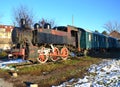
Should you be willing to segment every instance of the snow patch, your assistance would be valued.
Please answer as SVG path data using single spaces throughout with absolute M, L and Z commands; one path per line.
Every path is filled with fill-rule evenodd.
M 64 83 L 58 86 L 51 86 L 54 87 L 69 87 L 67 86 L 74 87 L 120 87 L 120 60 L 112 59 L 114 60 L 108 60 L 104 59 L 103 62 L 98 65 L 95 64 L 91 65 L 89 69 L 88 68 L 88 72 L 90 72 L 90 75 L 89 76 L 85 76 L 83 79 L 79 78 L 78 80 L 74 79 L 69 80 L 68 82 L 64 82 Z
M 27 62 L 27 60 L 19 59 L 14 59 L 12 60 L 0 61 L 0 67 L 1 69 L 5 69 L 14 70 L 16 68 L 12 67 L 6 65 L 8 64 L 12 64 L 19 63 Z

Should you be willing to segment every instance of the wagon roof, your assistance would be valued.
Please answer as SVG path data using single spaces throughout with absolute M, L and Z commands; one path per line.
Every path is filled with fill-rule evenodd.
M 72 28 L 72 30 L 78 31 L 78 27 L 72 26 L 73 25 L 68 25 L 66 26 Z
M 76 27 L 71 25 L 66 25 L 69 27 L 73 27 L 74 29 L 81 30 L 86 31 L 84 32 L 94 33 L 94 32 L 88 29 L 85 29 L 80 27 Z
M 93 31 L 86 29 L 84 29 L 86 32 L 93 33 Z

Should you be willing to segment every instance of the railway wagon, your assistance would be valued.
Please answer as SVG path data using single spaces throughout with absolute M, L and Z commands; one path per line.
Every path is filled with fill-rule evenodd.
M 117 39 L 109 36 L 108 39 L 108 47 L 109 49 L 113 49 L 117 48 L 118 44 L 118 43 Z
M 88 50 L 92 49 L 94 45 L 93 44 L 92 45 L 93 41 L 92 39 L 93 35 L 92 31 L 87 30 L 80 28 L 79 27 L 79 31 L 81 31 L 80 45 L 80 47 L 84 52 L 84 50 Z
M 96 33 L 95 31 L 96 37 L 95 35 L 95 39 L 94 42 L 95 40 L 97 44 L 97 48 L 100 49 L 101 48 L 102 49 L 106 49 L 107 47 L 107 36 L 103 35 L 104 34 Z
M 81 40 L 79 42 L 81 43 L 79 43 L 81 51 L 79 52 L 84 52 L 88 51 L 92 52 L 97 51 L 104 51 L 110 49 L 112 50 L 113 49 L 117 48 L 118 44 L 117 46 L 118 42 L 117 39 L 106 35 L 104 35 L 98 32 L 92 32 L 92 31 L 81 28 L 77 28 L 79 32 L 77 33 L 80 33 L 80 36 L 78 40 Z M 70 26 L 73 28 L 76 28 L 74 27 Z
M 99 51 L 104 51 L 108 49 L 108 36 L 106 36 L 98 32 L 93 32 L 93 40 L 94 46 L 94 50 Z
M 117 41 L 117 48 L 120 49 L 120 40 L 118 38 Z
M 116 49 L 118 45 L 117 43 L 118 43 L 117 39 L 116 38 L 105 35 L 104 35 L 100 33 L 94 32 L 93 35 L 93 41 L 94 45 L 93 48 L 95 45 L 95 49 L 102 50 L 106 50 L 110 49 L 113 50 L 111 49 Z
M 93 32 L 93 49 L 97 50 L 101 47 L 103 42 L 102 42 L 101 38 L 102 39 L 101 35 L 97 32 Z

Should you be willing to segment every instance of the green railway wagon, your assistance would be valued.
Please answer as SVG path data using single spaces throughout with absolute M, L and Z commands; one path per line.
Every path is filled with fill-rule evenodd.
M 117 43 L 118 45 L 117 40 L 118 39 L 111 37 L 109 37 L 108 40 L 108 44 L 109 48 L 117 48 Z
M 93 35 L 93 46 L 91 46 L 95 49 L 98 49 L 100 46 L 100 41 L 101 37 L 100 39 L 100 34 L 96 32 L 94 32 Z
M 95 32 L 93 33 L 93 37 L 94 49 L 104 48 L 102 49 L 107 48 L 108 48 L 108 37 L 100 33 Z
M 106 48 L 106 42 L 105 37 L 106 36 L 102 35 L 100 37 L 101 42 L 100 40 L 100 48 Z
M 83 50 L 87 49 L 87 50 L 92 48 L 92 32 L 81 28 L 78 29 L 81 31 L 80 44 L 81 49 L 85 49 Z

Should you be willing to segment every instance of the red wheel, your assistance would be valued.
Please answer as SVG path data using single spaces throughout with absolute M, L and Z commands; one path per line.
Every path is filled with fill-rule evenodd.
M 44 53 L 41 53 L 39 56 L 39 58 L 37 58 L 38 62 L 43 63 L 45 63 L 48 59 L 47 55 L 44 55 Z
M 67 48 L 65 47 L 64 46 L 61 50 L 61 57 L 64 61 L 65 60 L 68 58 L 69 52 Z
M 39 57 L 37 58 L 38 62 L 43 63 L 44 63 L 48 60 L 48 56 L 46 54 L 45 56 L 44 49 L 46 48 L 43 48 L 45 47 L 41 48 L 41 52 L 39 53 Z
M 57 61 L 59 58 L 58 54 L 59 56 L 59 50 L 56 46 L 53 51 L 53 54 L 52 52 L 50 57 L 52 61 Z

